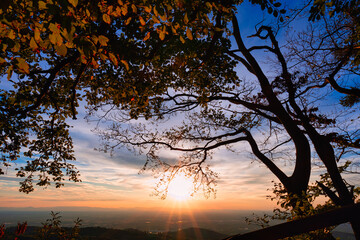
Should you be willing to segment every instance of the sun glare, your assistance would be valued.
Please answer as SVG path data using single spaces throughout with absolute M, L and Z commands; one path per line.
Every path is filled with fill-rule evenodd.
M 193 184 L 191 180 L 183 175 L 184 174 L 180 174 L 174 178 L 171 182 L 168 189 L 168 195 L 172 198 L 178 201 L 184 201 L 190 198 L 191 193 Z

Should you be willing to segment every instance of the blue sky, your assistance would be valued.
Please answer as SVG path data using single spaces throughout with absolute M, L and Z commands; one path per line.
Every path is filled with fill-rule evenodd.
M 71 133 L 74 141 L 76 161 L 76 165 L 81 174 L 82 183 L 67 183 L 60 189 L 55 189 L 52 185 L 46 189 L 38 188 L 28 195 L 18 192 L 18 183 L 19 179 L 14 177 L 14 168 L 9 168 L 5 176 L 0 176 L 0 189 L 2 193 L 0 197 L 0 205 L 7 207 L 43 207 L 50 208 L 60 206 L 73 206 L 130 209 L 135 208 L 152 209 L 156 208 L 167 210 L 174 206 L 174 199 L 161 200 L 151 195 L 157 180 L 148 172 L 138 174 L 145 160 L 144 156 L 135 155 L 125 149 L 118 149 L 113 156 L 93 149 L 100 147 L 100 140 L 91 130 L 95 128 L 95 123 L 84 120 L 85 110 L 82 105 L 79 109 L 78 121 L 68 120 L 72 126 Z M 232 153 L 223 148 L 216 151 L 213 158 L 209 162 L 213 170 L 219 173 L 216 198 L 205 199 L 201 193 L 197 194 L 185 203 L 193 208 L 202 209 L 272 209 L 276 203 L 265 199 L 272 192 L 266 190 L 272 188 L 272 181 L 276 179 L 264 165 L 256 160 L 250 153 L 250 149 L 246 143 L 240 143 L 235 146 L 237 153 Z M 244 37 L 255 33 L 254 26 L 264 16 L 269 16 L 261 11 L 260 7 L 254 7 L 246 2 L 241 7 L 238 13 L 239 21 Z M 286 173 L 291 173 L 293 165 L 290 161 L 283 160 L 278 163 Z M 247 44 L 255 44 L 259 40 L 253 39 L 247 39 Z M 176 154 L 168 152 L 167 157 L 176 159 Z M 317 176 L 316 167 L 313 173 L 313 181 Z M 1 81 L 2 89 L 7 82 Z M 302 21 L 297 26 L 302 29 Z M 355 177 L 351 182 L 356 183 L 357 179 Z M 279 40 L 284 40 L 281 34 Z M 243 74 L 239 68 L 239 75 Z M 19 160 L 18 165 L 23 164 Z

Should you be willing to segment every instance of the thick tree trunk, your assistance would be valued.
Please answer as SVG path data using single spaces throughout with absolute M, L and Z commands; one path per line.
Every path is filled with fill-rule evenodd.
M 311 231 L 344 223 L 352 220 L 356 221 L 358 216 L 360 215 L 360 203 L 335 209 L 330 211 L 305 218 L 281 224 L 245 234 L 237 235 L 224 239 L 227 240 L 257 240 L 259 239 L 274 240 L 297 235 Z

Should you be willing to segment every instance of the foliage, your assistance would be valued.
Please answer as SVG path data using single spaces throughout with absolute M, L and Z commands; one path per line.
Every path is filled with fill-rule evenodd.
M 2 1 L 0 11 L 0 75 L 3 86 L 0 92 L 0 113 L 1 125 L 0 146 L 2 166 L 0 174 L 4 174 L 3 167 L 8 168 L 13 161 L 21 157 L 28 160 L 25 166 L 19 166 L 17 176 L 26 178 L 21 182 L 20 191 L 27 193 L 33 191 L 33 178 L 39 172 L 37 185 L 46 187 L 52 180 L 57 187 L 61 187 L 66 176 L 73 181 L 79 181 L 79 173 L 71 162 L 74 158 L 72 140 L 66 119 L 77 116 L 77 107 L 80 101 L 84 101 L 93 110 L 109 103 L 130 110 L 130 117 L 137 118 L 141 113 L 150 118 L 150 110 L 158 111 L 160 98 L 149 98 L 164 94 L 169 86 L 169 73 L 205 49 L 224 41 L 217 38 L 225 31 L 224 23 L 230 20 L 232 12 L 240 1 L 222 2 L 197 0 L 199 1 L 134 1 L 30 0 L 17 0 L 15 1 Z M 252 4 L 260 4 L 262 8 L 271 8 L 274 15 L 279 15 L 279 5 L 276 1 L 252 0 Z M 181 52 L 188 47 L 197 49 L 198 53 Z M 188 62 L 194 66 L 200 61 Z M 182 85 L 181 81 L 177 81 L 178 88 Z M 186 69 L 184 64 L 180 69 Z
M 331 200 L 327 195 L 329 189 L 334 190 L 334 186 L 328 173 L 320 174 L 320 179 L 316 183 L 310 184 L 307 191 L 302 194 L 302 196 L 290 195 L 281 183 L 274 183 L 273 195 L 267 197 L 272 201 L 276 201 L 279 208 L 275 208 L 272 215 L 266 214 L 259 216 L 253 214 L 253 218 L 246 218 L 246 222 L 249 224 L 255 224 L 263 228 L 268 227 L 275 220 L 283 220 L 290 221 L 322 213 L 338 207 L 338 205 Z M 306 233 L 293 237 L 285 238 L 288 239 L 332 239 L 331 231 L 337 226 L 333 226 Z M 354 198 L 355 202 L 360 202 L 360 187 L 357 187 L 347 184 L 349 189 L 354 193 Z M 341 166 L 339 166 L 339 172 L 343 173 L 347 171 L 351 165 L 351 161 L 347 161 Z M 325 197 L 326 201 L 323 201 Z
M 357 74 L 360 63 L 360 17 L 359 0 L 353 0 L 341 1 L 337 0 L 319 0 L 313 1 L 313 5 L 310 10 L 309 21 L 325 21 L 326 27 L 323 32 L 323 34 L 317 48 L 314 48 L 313 50 L 330 52 L 333 57 L 337 60 L 336 64 L 344 67 L 349 61 L 349 70 L 351 74 Z M 347 89 L 339 86 L 333 79 L 329 78 L 327 81 L 338 91 L 346 94 L 341 101 L 342 105 L 347 106 L 351 106 L 360 101 L 360 92 L 358 86 L 351 86 Z M 327 50 L 325 47 L 327 44 Z
M 74 240 L 79 239 L 79 232 L 82 220 L 78 218 L 74 222 L 74 227 L 72 227 L 69 231 L 61 226 L 61 217 L 57 211 L 57 213 L 53 212 L 51 212 L 51 218 L 46 220 L 42 227 L 39 231 L 39 234 L 38 239 L 45 240 L 49 239 L 68 240 Z
M 15 234 L 14 240 L 17 240 L 20 235 L 23 235 L 27 228 L 27 222 L 22 222 L 24 223 L 18 223 L 17 227 L 14 233 L 14 236 Z M 5 235 L 6 229 L 4 224 L 3 223 L 0 227 L 0 239 L 2 239 L 6 237 Z
M 29 159 L 27 165 L 19 167 L 17 175 L 24 178 L 20 190 L 27 193 L 33 190 L 32 181 L 36 172 L 40 173 L 37 185 L 46 186 L 53 180 L 58 188 L 67 175 L 72 181 L 78 181 L 79 173 L 68 160 L 74 160 L 71 137 L 66 119 L 77 116 L 76 108 L 81 100 L 85 102 L 91 116 L 99 116 L 99 121 L 110 121 L 109 128 L 99 131 L 104 140 L 104 151 L 112 151 L 124 145 L 141 153 L 146 151 L 147 159 L 144 169 L 150 168 L 163 173 L 163 182 L 167 183 L 180 171 L 185 171 L 204 187 L 206 193 L 212 193 L 217 175 L 207 165 L 208 160 L 216 149 L 223 147 L 236 149 L 236 143 L 247 142 L 252 152 L 280 181 L 289 194 L 300 196 L 307 188 L 310 177 L 312 152 L 316 154 L 326 168 L 337 192 L 329 195 L 339 206 L 353 203 L 353 193 L 348 189 L 337 168 L 337 151 L 343 147 L 352 150 L 358 148 L 358 130 L 346 130 L 336 125 L 336 116 L 328 116 L 321 97 L 326 97 L 331 89 L 328 84 L 341 94 L 356 98 L 359 91 L 356 85 L 344 86 L 342 70 L 356 64 L 356 53 L 331 49 L 329 54 L 338 59 L 324 71 L 325 83 L 317 86 L 319 79 L 308 77 L 315 75 L 310 70 L 291 67 L 292 59 L 287 57 L 276 38 L 276 32 L 269 26 L 259 26 L 252 36 L 254 45 L 247 47 L 236 14 L 236 8 L 242 1 L 120 1 L 106 1 L 50 0 L 42 1 L 16 0 L 1 9 L 0 41 L 0 74 L 3 79 L 6 75 L 8 85 L 0 91 L 1 143 L 0 147 L 2 162 L 5 167 L 23 155 Z M 252 4 L 258 4 L 281 21 L 284 11 L 278 1 L 252 0 Z M 273 161 L 285 157 L 296 161 L 290 177 Z M 163 160 L 161 154 L 163 150 L 173 150 L 183 153 L 177 162 Z M 184 122 L 168 128 L 158 128 L 159 122 L 173 119 L 177 114 L 184 118 Z M 260 62 L 265 55 L 273 59 L 276 66 L 267 71 Z M 336 6 L 344 16 L 336 19 L 345 26 L 349 18 L 343 5 Z M 349 142 L 356 144 L 341 144 L 335 136 L 350 136 Z M 356 34 L 351 37 L 350 50 L 358 50 Z M 354 107 L 356 102 L 345 101 L 347 106 Z M 153 124 L 154 128 L 142 123 L 144 119 Z M 338 41 L 346 46 L 347 40 L 342 38 Z M 242 75 L 247 74 L 246 78 L 239 77 L 239 66 Z M 262 58 L 254 53 L 259 51 L 263 53 Z M 166 186 L 161 194 L 168 192 Z M 321 1 L 314 1 L 314 6 Z M 319 56 L 316 50 L 313 55 Z

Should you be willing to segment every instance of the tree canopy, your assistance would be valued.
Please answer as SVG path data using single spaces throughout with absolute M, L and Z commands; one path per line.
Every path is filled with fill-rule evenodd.
M 32 180 L 36 172 L 40 172 L 38 185 L 46 187 L 53 180 L 57 187 L 61 186 L 66 174 L 70 180 L 78 181 L 78 172 L 68 160 L 74 160 L 72 141 L 66 119 L 76 118 L 79 101 L 84 101 L 95 109 L 103 105 L 112 104 L 130 110 L 130 117 L 137 118 L 141 113 L 149 117 L 151 111 L 159 111 L 160 98 L 151 96 L 160 96 L 169 88 L 172 80 L 169 76 L 172 68 L 191 58 L 195 50 L 200 51 L 223 42 L 230 46 L 227 40 L 218 36 L 223 34 L 223 23 L 230 21 L 231 14 L 238 2 L 194 1 L 66 1 L 38 1 L 20 0 L 18 1 L 3 1 L 1 6 L 0 39 L 0 72 L 3 86 L 1 90 L 1 159 L 4 167 L 10 166 L 11 162 L 23 156 L 28 158 L 27 166 L 18 168 L 18 176 L 27 178 L 22 182 L 20 190 L 27 193 L 33 191 Z M 278 7 L 276 1 L 250 1 L 265 8 Z M 207 66 L 205 71 L 212 71 L 218 75 L 224 74 Z M 175 85 L 180 88 L 183 82 L 178 80 Z M 197 59 L 192 67 L 202 63 Z M 227 65 L 218 57 L 217 62 Z M 181 50 L 190 47 L 186 53 Z
M 146 152 L 147 158 L 144 168 L 160 169 L 165 185 L 181 170 L 193 176 L 196 190 L 203 188 L 207 194 L 212 193 L 217 175 L 206 165 L 213 151 L 221 147 L 236 148 L 237 143 L 246 142 L 255 156 L 277 177 L 289 194 L 301 196 L 307 189 L 311 173 L 311 159 L 314 154 L 326 168 L 332 182 L 332 186 L 322 186 L 323 191 L 339 206 L 355 203 L 353 193 L 340 174 L 337 163 L 344 154 L 359 148 L 358 130 L 351 125 L 356 116 L 341 119 L 348 127 L 338 126 L 334 116 L 329 116 L 321 101 L 330 95 L 331 87 L 345 97 L 342 102 L 344 106 L 355 107 L 360 96 L 358 87 L 359 43 L 358 8 L 355 0 L 343 5 L 340 1 L 310 1 L 309 20 L 316 21 L 325 28 L 323 37 L 313 34 L 285 50 L 279 43 L 274 29 L 269 26 L 258 26 L 251 37 L 259 44 L 250 45 L 245 41 L 235 13 L 243 1 L 151 1 L 141 0 L 135 1 L 18 0 L 2 2 L 0 12 L 0 73 L 3 86 L 0 91 L 1 143 L 0 147 L 2 166 L 7 167 L 20 157 L 28 158 L 27 165 L 17 169 L 17 175 L 24 178 L 20 190 L 27 193 L 33 191 L 33 178 L 38 174 L 37 185 L 46 186 L 52 181 L 60 188 L 66 175 L 71 181 L 79 181 L 79 173 L 70 161 L 74 160 L 72 139 L 69 134 L 68 118 L 76 119 L 78 106 L 81 101 L 86 103 L 90 115 L 99 117 L 100 121 L 110 121 L 109 129 L 98 130 L 104 140 L 104 151 L 113 150 L 122 145 Z M 252 4 L 259 5 L 280 22 L 284 22 L 285 12 L 280 2 L 271 0 L 250 0 Z M 284 156 L 294 161 L 294 170 L 289 177 L 276 163 L 276 158 Z M 184 121 L 168 128 L 149 128 L 150 124 L 173 119 L 180 115 L 185 116 Z M 162 149 L 182 152 L 178 162 L 168 162 L 159 156 Z M 271 70 L 265 70 L 261 61 L 266 54 L 271 60 Z M 328 25 L 328 21 L 335 21 L 338 25 Z M 166 194 L 166 187 L 158 193 Z

